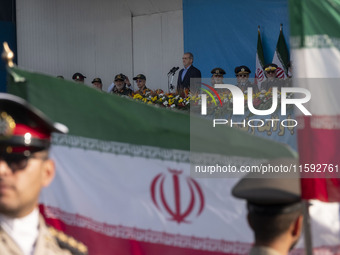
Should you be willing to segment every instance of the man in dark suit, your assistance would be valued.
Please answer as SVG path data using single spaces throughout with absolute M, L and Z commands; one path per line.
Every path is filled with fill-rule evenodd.
M 180 70 L 178 77 L 177 86 L 177 92 L 180 93 L 184 90 L 187 89 L 191 90 L 190 89 L 190 78 L 201 78 L 201 72 L 197 68 L 193 66 L 193 54 L 189 52 L 184 53 L 184 54 L 182 59 L 184 68 Z

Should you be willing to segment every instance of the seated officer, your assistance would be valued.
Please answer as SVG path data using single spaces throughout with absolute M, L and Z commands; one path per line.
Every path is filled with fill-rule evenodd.
M 94 78 L 91 83 L 93 84 L 93 87 L 99 90 L 102 90 L 102 86 L 103 86 L 102 82 L 100 78 Z
M 145 95 L 146 93 L 150 93 L 153 91 L 149 89 L 146 86 L 146 79 L 145 75 L 141 74 L 138 74 L 137 76 L 132 79 L 136 82 L 138 88 L 139 89 L 135 91 L 136 94 Z
M 48 150 L 50 145 L 51 132 L 67 133 L 68 129 L 63 125 L 50 122 L 46 116 L 23 100 L 15 96 L 3 93 L 0 93 L 0 121 L 1 125 L 0 134 L 0 248 L 1 254 L 19 254 L 17 255 L 40 254 L 87 254 L 87 247 L 51 227 L 47 227 L 43 218 L 39 213 L 38 206 L 39 195 L 42 188 L 48 186 L 53 180 L 55 173 L 55 168 L 53 160 L 49 158 Z
M 277 87 L 279 91 L 280 91 L 283 84 L 283 81 L 279 79 L 278 79 L 276 75 L 278 66 L 275 64 L 271 63 L 264 66 L 265 76 L 266 74 L 267 79 L 261 83 L 261 90 L 265 90 L 267 91 L 273 87 Z
M 83 75 L 82 74 L 78 72 L 74 74 L 73 74 L 72 78 L 75 82 L 84 83 L 84 79 L 87 77 Z
M 212 77 L 211 78 L 211 83 L 212 85 L 219 84 L 223 84 L 223 81 L 224 75 L 227 73 L 221 68 L 218 67 L 211 70 Z
M 115 77 L 114 82 L 114 86 L 111 92 L 111 93 L 116 94 L 130 96 L 132 96 L 133 92 L 131 89 L 127 88 L 127 86 L 125 82 L 126 78 L 126 76 L 122 74 L 117 74 Z
M 303 220 L 302 211 L 302 207 L 300 191 L 300 185 L 298 176 L 292 176 L 288 177 L 283 175 L 274 177 L 270 176 L 265 177 L 261 176 L 255 176 L 260 173 L 253 173 L 248 175 L 237 183 L 231 192 L 235 197 L 247 200 L 248 218 L 248 222 L 254 233 L 255 239 L 254 245 L 250 252 L 251 255 L 285 255 L 292 249 L 297 242 L 302 231 Z M 277 165 L 284 164 L 291 161 L 280 161 Z
M 249 79 L 249 75 L 251 72 L 251 70 L 246 66 L 242 65 L 235 68 L 235 75 L 237 79 L 237 85 L 243 92 L 247 91 L 248 87 L 252 87 L 253 89 L 253 94 L 255 94 L 259 92 L 259 90 L 257 85 L 250 82 Z
M 122 73 L 118 74 L 123 77 L 125 77 L 124 83 L 127 88 L 132 90 L 131 84 L 128 77 Z M 108 87 L 107 91 L 108 93 L 112 93 L 113 91 L 116 87 L 115 85 L 115 81 Z

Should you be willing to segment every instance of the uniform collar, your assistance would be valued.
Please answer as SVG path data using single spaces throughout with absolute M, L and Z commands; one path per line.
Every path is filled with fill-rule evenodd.
M 250 251 L 249 255 L 280 255 L 280 253 L 272 248 L 263 246 L 254 246 Z
M 32 254 L 32 250 L 33 250 L 38 236 L 39 218 L 39 213 L 38 209 L 34 209 L 30 214 L 24 217 L 20 218 L 13 218 L 0 214 L 0 223 L 1 227 L 18 245 L 25 254 Z

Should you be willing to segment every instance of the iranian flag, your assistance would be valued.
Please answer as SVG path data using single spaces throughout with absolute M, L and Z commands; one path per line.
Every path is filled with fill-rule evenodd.
M 257 45 L 256 60 L 256 64 L 255 81 L 255 85 L 256 83 L 258 87 L 261 88 L 261 84 L 266 78 L 263 67 L 265 62 L 264 61 L 264 57 L 262 44 L 260 30 L 260 26 L 258 26 L 258 38 Z
M 216 163 L 236 166 L 249 164 L 254 165 L 269 159 L 294 156 L 288 147 L 273 141 L 263 139 L 235 129 L 224 127 L 213 129 L 211 122 L 197 117 L 190 121 L 190 114 L 143 104 L 131 99 L 105 93 L 84 85 L 18 69 L 10 68 L 9 92 L 22 97 L 44 112 L 53 120 L 67 125 L 70 131 L 68 135 L 54 135 L 51 156 L 56 161 L 56 176 L 51 186 L 44 190 L 41 197 L 41 212 L 49 223 L 88 245 L 89 254 L 118 254 L 122 255 L 135 254 L 191 254 L 195 255 L 212 254 L 247 254 L 253 242 L 253 235 L 247 224 L 245 202 L 231 197 L 231 189 L 239 178 L 227 178 L 228 174 L 217 178 L 201 169 L 202 173 L 195 178 L 190 166 L 192 154 L 203 164 L 212 159 Z M 207 127 L 215 132 L 198 133 L 199 127 Z M 190 151 L 190 146 L 194 146 L 196 151 Z
M 291 33 L 290 42 L 294 64 L 294 86 L 299 86 L 308 89 L 311 94 L 311 99 L 306 106 L 313 115 L 309 116 L 299 115 L 298 143 L 301 169 L 301 179 L 302 197 L 309 200 L 312 204 L 310 208 L 311 214 L 317 215 L 311 222 L 313 246 L 319 245 L 322 234 L 314 230 L 324 223 L 331 232 L 327 237 L 327 244 L 334 247 L 330 250 L 325 252 L 329 254 L 339 254 L 340 216 L 339 218 L 340 184 L 339 174 L 340 156 L 340 102 L 338 98 L 340 94 L 340 18 L 340 2 L 333 0 L 320 1 L 316 0 L 303 0 L 299 1 L 289 0 Z
M 304 198 L 309 199 L 318 199 L 325 202 L 340 201 L 340 181 L 339 177 L 340 171 L 339 167 L 340 163 L 340 101 L 338 97 L 340 94 L 340 64 L 340 1 L 325 1 L 311 0 L 309 1 L 290 1 L 291 25 L 291 47 L 293 48 L 295 85 L 307 88 L 310 92 L 312 98 L 307 106 L 312 114 L 312 116 L 301 116 L 301 128 L 298 133 L 298 138 L 300 159 L 302 164 L 315 164 L 318 168 L 319 164 L 323 164 L 322 171 L 314 173 L 303 173 L 309 178 L 302 178 L 303 187 L 302 192 Z
M 285 40 L 282 27 L 284 26 L 281 23 L 280 28 L 280 32 L 276 47 L 276 48 L 272 62 L 278 66 L 277 73 L 277 77 L 280 79 L 286 79 L 288 76 L 288 71 L 289 55 L 287 46 Z

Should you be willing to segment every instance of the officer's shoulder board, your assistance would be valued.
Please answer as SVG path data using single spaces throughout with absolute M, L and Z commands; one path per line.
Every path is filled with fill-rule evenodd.
M 82 243 L 74 239 L 73 237 L 69 236 L 62 232 L 57 230 L 54 228 L 49 226 L 48 229 L 50 233 L 56 240 L 60 248 L 68 250 L 73 254 L 71 255 L 86 255 L 88 254 L 88 250 L 86 246 Z

